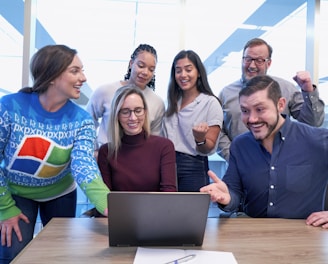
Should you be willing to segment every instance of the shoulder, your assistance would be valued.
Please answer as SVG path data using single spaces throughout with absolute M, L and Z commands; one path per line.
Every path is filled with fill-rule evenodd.
M 146 86 L 146 87 L 143 91 L 143 93 L 145 97 L 147 100 L 150 99 L 155 100 L 159 102 L 164 102 L 162 98 L 157 94 L 155 94 L 157 93 L 150 88 L 151 87 Z
M 241 142 L 246 141 L 250 139 L 254 139 L 254 138 L 251 132 L 249 131 L 242 133 L 235 137 L 234 140 L 234 141 L 239 142 Z
M 242 84 L 240 80 L 237 80 L 223 87 L 221 91 L 223 92 L 227 92 L 228 91 L 238 89 L 239 91 L 242 87 Z
M 3 108 L 4 107 L 8 108 L 15 107 L 19 107 L 16 109 L 20 109 L 24 106 L 25 110 L 28 106 L 32 105 L 32 97 L 37 96 L 36 94 L 31 93 L 19 92 L 15 92 L 17 93 L 13 93 L 5 95 L 0 98 L 0 102 Z
M 219 106 L 221 106 L 219 100 L 216 96 L 204 94 L 205 93 L 200 93 L 200 94 L 196 100 L 199 99 L 197 100 L 204 101 L 206 104 L 210 104 L 216 107 Z
M 104 94 L 113 93 L 118 89 L 123 86 L 121 83 L 121 81 L 115 81 L 115 82 L 103 84 L 98 87 L 94 90 L 94 94 Z
M 289 88 L 296 89 L 296 85 L 292 83 L 292 82 L 282 78 L 275 76 L 269 76 L 279 83 L 280 87 L 284 89 L 285 88 Z
M 99 153 L 102 153 L 107 154 L 108 152 L 108 144 L 106 143 L 104 144 L 102 144 L 99 149 Z
M 235 151 L 238 149 L 242 150 L 241 151 L 252 148 L 252 146 L 261 144 L 257 141 L 256 140 L 253 135 L 250 131 L 246 131 L 248 132 L 245 132 L 236 136 L 232 141 L 230 148 L 234 150 Z
M 65 112 L 70 114 L 69 115 L 71 116 L 72 120 L 81 120 L 87 122 L 94 122 L 89 112 L 88 112 L 83 108 L 79 105 L 78 105 L 74 102 L 70 100 L 69 100 L 67 105 L 65 109 Z
M 237 80 L 223 87 L 219 94 L 219 97 L 221 100 L 223 96 L 224 97 L 230 94 L 238 94 L 242 87 L 242 84 L 240 80 Z
M 16 93 L 12 93 L 4 95 L 1 97 L 0 98 L 1 102 L 4 102 L 13 100 L 17 100 L 21 99 L 23 100 L 29 98 L 30 98 L 34 95 L 36 95 L 32 93 L 18 92 L 14 92 Z
M 296 137 L 298 141 L 302 134 L 304 136 L 305 140 L 310 141 L 313 139 L 315 141 L 321 141 L 315 136 L 321 134 L 326 134 L 328 137 L 328 131 L 326 128 L 320 127 L 315 127 L 302 122 L 299 122 L 291 120 L 289 116 L 285 116 L 285 121 L 281 129 L 282 133 L 292 133 L 293 135 L 291 136 Z

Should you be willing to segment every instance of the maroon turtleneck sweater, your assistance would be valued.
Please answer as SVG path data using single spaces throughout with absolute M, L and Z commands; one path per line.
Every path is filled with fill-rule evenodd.
M 98 164 L 104 181 L 111 191 L 177 191 L 176 184 L 176 168 L 175 151 L 173 143 L 169 140 L 165 138 L 151 135 L 147 138 L 143 130 L 140 134 L 131 136 L 123 134 L 122 143 L 117 156 L 117 160 L 112 156 L 108 162 L 108 145 L 105 144 L 100 147 L 98 155 Z

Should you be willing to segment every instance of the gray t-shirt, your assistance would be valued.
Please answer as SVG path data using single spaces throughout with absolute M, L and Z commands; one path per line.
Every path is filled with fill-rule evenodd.
M 181 110 L 169 117 L 164 117 L 163 126 L 163 132 L 164 136 L 170 139 L 174 144 L 176 151 L 184 153 L 195 156 L 198 155 L 209 155 L 214 154 L 217 148 L 218 139 L 215 146 L 211 152 L 207 154 L 202 153 L 197 151 L 195 141 L 192 132 L 192 128 L 193 126 L 202 122 L 206 122 L 210 126 L 218 125 L 218 126 L 222 127 L 223 115 L 222 109 L 220 104 L 216 97 L 200 93 L 193 102 L 188 105 Z M 178 106 L 180 109 L 181 100 L 178 102 Z

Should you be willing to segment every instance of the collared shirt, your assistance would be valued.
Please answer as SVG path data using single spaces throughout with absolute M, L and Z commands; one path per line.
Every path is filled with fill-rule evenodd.
M 228 186 L 232 199 L 230 203 L 222 209 L 226 211 L 232 211 L 237 209 L 242 199 L 244 199 L 244 212 L 251 217 L 264 217 L 297 218 L 304 219 L 308 217 L 311 213 L 323 210 L 323 199 L 328 178 L 328 130 L 323 128 L 316 128 L 299 122 L 291 121 L 287 116 L 285 121 L 279 132 L 276 135 L 274 140 L 272 154 L 266 151 L 259 141 L 255 140 L 251 132 L 247 132 L 235 138 L 232 143 L 231 149 L 229 166 L 223 180 Z
M 274 76 L 270 76 L 279 83 L 282 92 L 282 96 L 286 98 L 287 104 L 283 113 L 301 122 L 314 126 L 321 126 L 324 120 L 325 113 L 324 110 L 325 104 L 319 97 L 318 89 L 316 89 L 312 92 L 301 92 L 295 85 L 288 81 Z M 229 161 L 229 148 L 232 140 L 237 136 L 248 131 L 248 130 L 241 120 L 241 112 L 239 102 L 239 93 L 243 85 L 240 79 L 223 88 L 219 96 L 221 102 L 224 115 L 224 119 L 223 128 L 221 129 L 218 153 L 228 161 Z

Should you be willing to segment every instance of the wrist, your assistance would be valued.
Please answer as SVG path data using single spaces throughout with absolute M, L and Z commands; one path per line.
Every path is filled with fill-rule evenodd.
M 206 137 L 203 141 L 199 141 L 195 140 L 195 142 L 197 146 L 201 146 L 206 144 Z
M 318 87 L 314 84 L 312 84 L 312 85 L 307 87 L 307 89 L 300 89 L 304 92 L 312 92 Z

